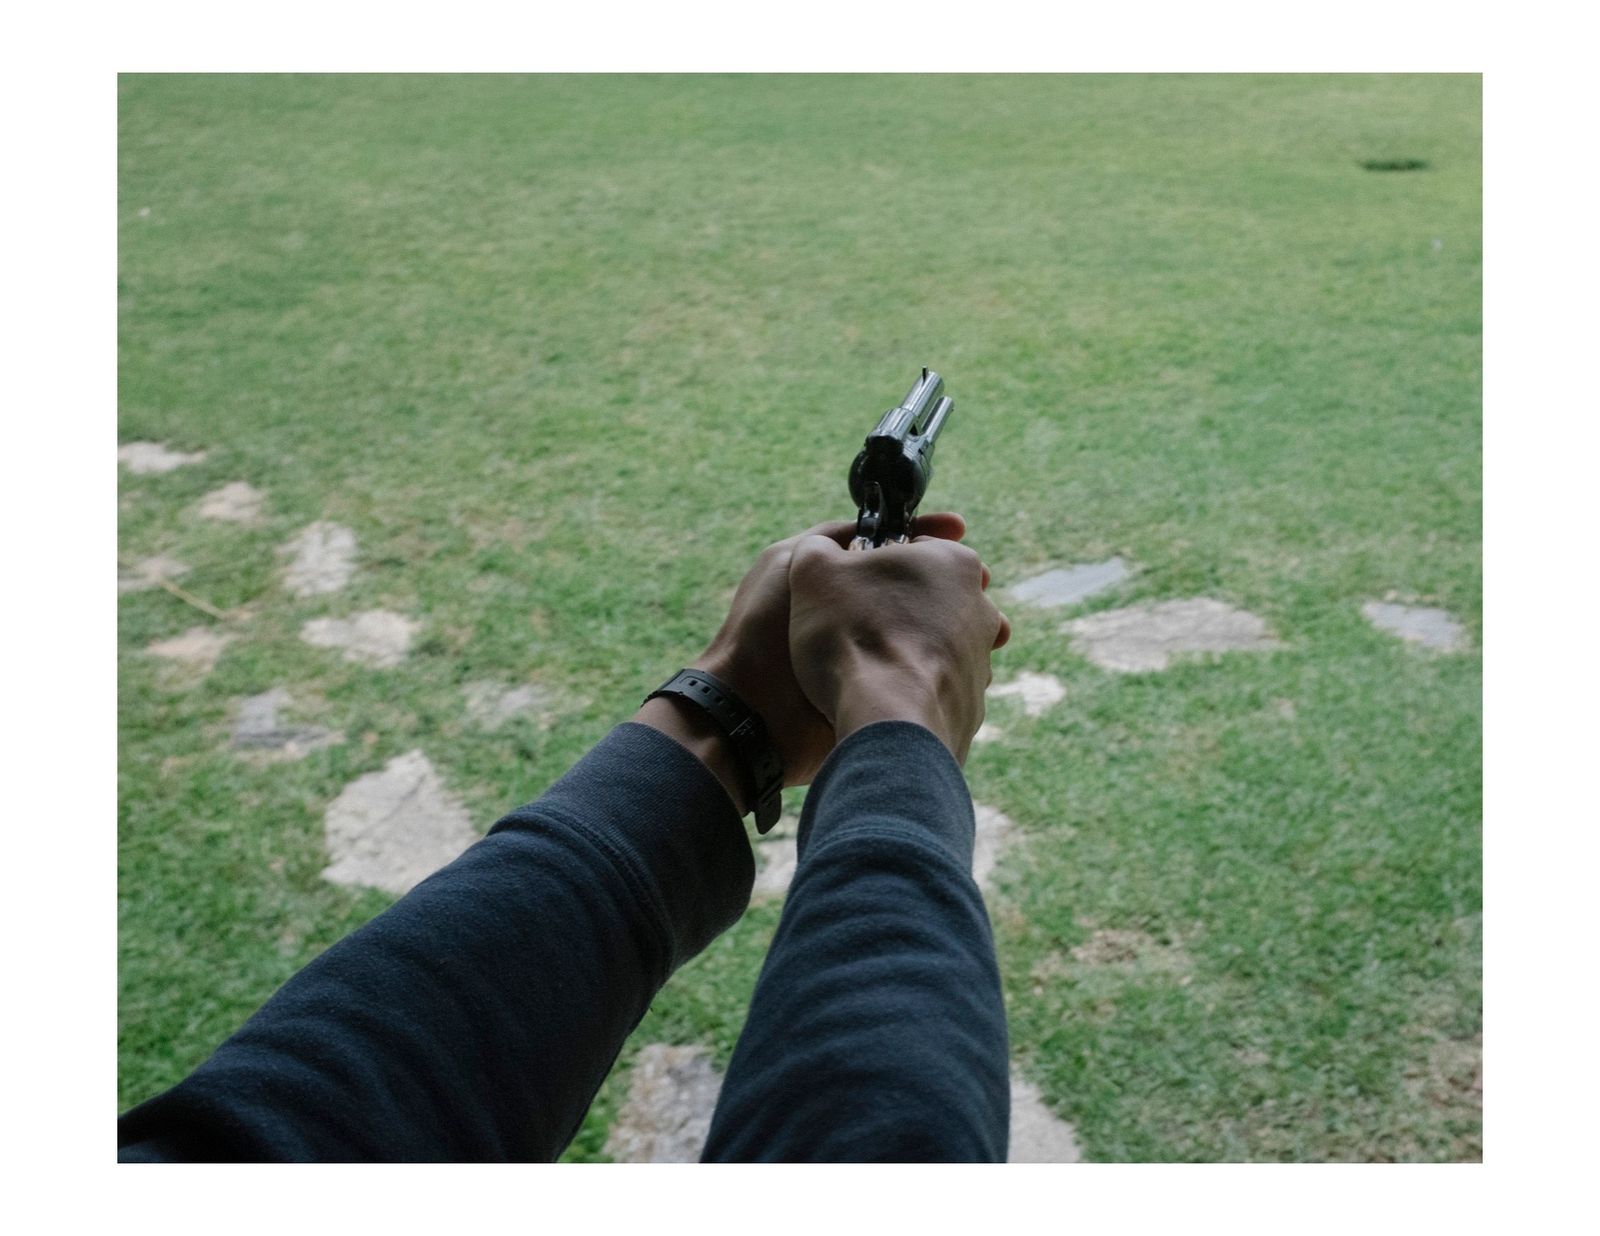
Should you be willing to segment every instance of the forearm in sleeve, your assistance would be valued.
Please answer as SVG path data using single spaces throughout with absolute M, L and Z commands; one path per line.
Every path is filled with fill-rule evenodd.
M 970 873 L 975 828 L 970 797 L 955 759 L 929 730 L 904 722 L 879 722 L 855 732 L 834 751 L 812 785 L 799 830 L 800 859 L 782 918 L 725 1080 L 704 1155 L 707 1160 L 825 1161 L 1005 1161 L 1009 1113 L 1007 1034 L 994 945 L 984 904 Z
M 677 743 L 645 725 L 620 725 L 541 798 L 501 820 L 482 841 L 297 974 L 185 1081 L 120 1118 L 119 1145 L 123 1159 L 450 1160 L 552 1160 L 569 1143 L 625 1039 L 669 975 L 739 917 L 748 901 L 754 873 L 750 848 L 733 806 L 712 774 Z

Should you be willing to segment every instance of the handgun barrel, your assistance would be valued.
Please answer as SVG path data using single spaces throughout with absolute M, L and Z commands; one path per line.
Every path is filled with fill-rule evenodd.
M 929 409 L 934 406 L 942 393 L 943 381 L 939 374 L 924 367 L 921 374 L 900 404 L 886 412 L 869 436 L 869 441 L 876 439 L 893 439 L 901 442 L 926 433 Z
M 954 400 L 948 397 L 941 397 L 938 401 L 923 427 L 921 435 L 930 450 L 934 444 L 948 417 L 954 406 Z
M 913 384 L 900 406 L 911 414 L 911 423 L 918 427 L 917 432 L 923 432 L 924 418 L 928 409 L 933 406 L 942 393 L 943 381 L 939 374 L 924 367 L 920 376 Z

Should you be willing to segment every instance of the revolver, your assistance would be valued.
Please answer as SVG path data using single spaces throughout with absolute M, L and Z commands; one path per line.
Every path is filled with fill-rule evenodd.
M 856 534 L 848 548 L 863 549 L 907 541 L 914 515 L 932 477 L 932 458 L 937 438 L 955 405 L 952 399 L 943 395 L 943 379 L 925 366 L 901 403 L 883 414 L 851 466 L 848 479 L 850 495 L 858 508 Z

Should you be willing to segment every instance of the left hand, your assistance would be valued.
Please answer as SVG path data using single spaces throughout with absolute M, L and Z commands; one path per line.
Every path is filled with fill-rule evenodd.
M 796 545 L 806 537 L 824 536 L 846 548 L 855 532 L 855 521 L 829 521 L 766 547 L 739 585 L 726 620 L 704 653 L 690 667 L 704 669 L 727 682 L 764 720 L 783 761 L 785 786 L 808 785 L 835 744 L 834 730 L 802 692 L 790 658 L 789 623 L 789 566 Z M 917 516 L 912 534 L 958 541 L 965 535 L 965 520 L 952 512 Z

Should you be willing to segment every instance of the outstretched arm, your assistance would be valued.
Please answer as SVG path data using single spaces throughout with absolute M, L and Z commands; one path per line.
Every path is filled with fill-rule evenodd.
M 485 839 L 297 974 L 188 1078 L 119 1120 L 120 1157 L 131 1160 L 551 1160 L 568 1144 L 625 1039 L 669 975 L 742 914 L 753 881 L 753 861 L 740 818 L 747 789 L 726 743 L 695 708 L 657 698 L 615 730 L 540 799 L 502 819 Z M 766 549 L 740 586 L 727 622 L 696 664 L 727 680 L 765 717 L 782 754 L 790 785 L 808 781 L 833 745 L 833 731 L 808 703 L 788 667 L 788 574 L 795 537 Z M 842 541 L 851 525 L 829 523 L 811 532 Z
M 852 554 L 815 539 L 797 551 L 791 571 L 791 652 L 806 694 L 836 726 L 839 743 L 814 782 L 800 826 L 798 869 L 716 1110 L 704 1157 L 714 1160 L 819 1161 L 1004 1161 L 1010 1100 L 1004 1010 L 989 921 L 970 871 L 974 834 L 973 810 L 959 766 L 981 717 L 991 651 L 1009 637 L 1009 625 L 983 594 L 988 573 L 970 549 L 920 538 L 917 543 Z

